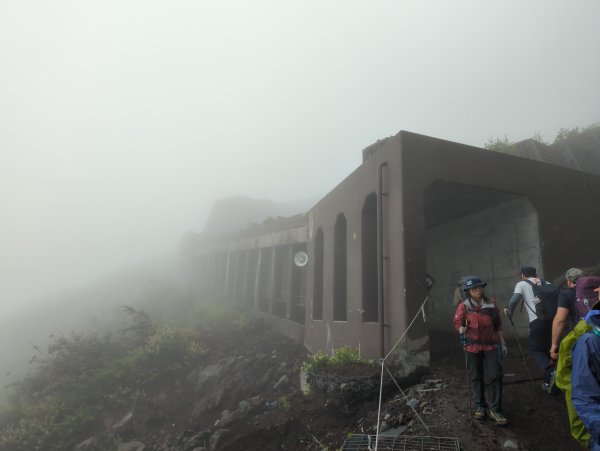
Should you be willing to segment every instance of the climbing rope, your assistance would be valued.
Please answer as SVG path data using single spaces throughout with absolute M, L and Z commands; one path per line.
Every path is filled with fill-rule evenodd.
M 430 431 L 427 425 L 426 425 L 421 417 L 411 402 L 410 404 L 407 396 L 395 379 L 392 374 L 389 370 L 388 368 L 385 368 L 392 380 L 396 386 L 397 387 L 409 406 L 414 412 L 416 416 L 417 416 L 421 423 L 427 431 L 429 433 Z
M 374 450 L 377 451 L 379 442 L 382 399 L 384 370 L 387 371 L 398 389 L 418 418 L 427 431 L 428 433 L 430 428 L 428 428 L 419 414 L 412 404 L 408 402 L 408 398 L 395 379 L 387 367 L 385 367 L 385 361 L 393 352 L 398 346 L 421 313 L 425 323 L 427 321 L 424 307 L 430 298 L 428 294 L 406 329 L 385 357 L 379 360 L 381 367 L 380 386 L 379 395 L 378 412 L 376 434 L 375 446 Z
M 430 298 L 430 297 L 431 296 L 427 295 L 411 322 L 409 324 L 407 328 L 400 337 L 395 344 L 384 358 L 385 361 L 397 347 L 403 339 L 406 334 L 410 329 L 419 315 L 419 313 L 422 313 L 425 322 L 426 320 L 426 315 L 424 309 L 424 307 L 427 302 Z

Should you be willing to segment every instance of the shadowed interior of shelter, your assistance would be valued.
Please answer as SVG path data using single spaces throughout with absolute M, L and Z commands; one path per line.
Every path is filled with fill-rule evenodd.
M 477 275 L 487 282 L 486 293 L 495 298 L 500 308 L 509 299 L 517 279 L 518 269 L 522 264 L 536 266 L 542 273 L 537 213 L 526 197 L 517 194 L 470 185 L 442 181 L 438 180 L 431 184 L 425 192 L 424 215 L 425 213 L 427 270 L 437 281 L 430 293 L 432 299 L 429 308 L 432 329 L 450 331 L 454 329 L 451 320 L 456 307 L 452 304 L 453 294 L 461 277 L 472 274 Z M 526 336 L 527 330 L 526 315 L 516 315 L 515 324 L 519 333 Z M 513 335 L 513 331 L 506 328 L 506 335 Z

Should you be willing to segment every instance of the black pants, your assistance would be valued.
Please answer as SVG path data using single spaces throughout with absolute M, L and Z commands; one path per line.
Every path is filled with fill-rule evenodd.
M 469 369 L 474 391 L 475 407 L 487 409 L 488 406 L 485 399 L 485 384 L 490 385 L 492 399 L 491 402 L 491 410 L 497 412 L 501 412 L 502 404 L 502 373 L 501 352 L 499 348 L 488 351 L 481 351 L 477 353 L 466 352 Z
M 554 368 L 549 352 L 551 344 L 552 325 L 550 322 L 537 319 L 529 323 L 529 334 L 528 339 L 531 355 L 539 367 L 544 370 L 545 378 L 545 382 L 549 382 L 551 373 Z

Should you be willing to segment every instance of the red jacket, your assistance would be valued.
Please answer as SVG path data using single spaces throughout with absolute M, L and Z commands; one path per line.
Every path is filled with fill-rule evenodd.
M 498 332 L 502 330 L 500 312 L 493 299 L 484 297 L 480 307 L 476 301 L 469 297 L 459 304 L 453 319 L 456 331 L 458 331 L 460 327 L 466 325 L 467 329 L 465 333 L 466 341 L 465 349 L 469 352 L 476 353 L 482 351 L 488 351 L 497 348 L 501 340 Z

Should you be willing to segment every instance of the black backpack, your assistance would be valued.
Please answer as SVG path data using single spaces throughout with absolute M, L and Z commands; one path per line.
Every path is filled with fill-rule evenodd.
M 550 282 L 540 279 L 541 285 L 536 284 L 527 279 L 524 280 L 532 286 L 534 296 L 540 300 L 535 306 L 535 313 L 538 319 L 551 322 L 556 314 L 558 305 L 559 288 Z M 529 306 L 525 303 L 526 306 L 533 312 Z

